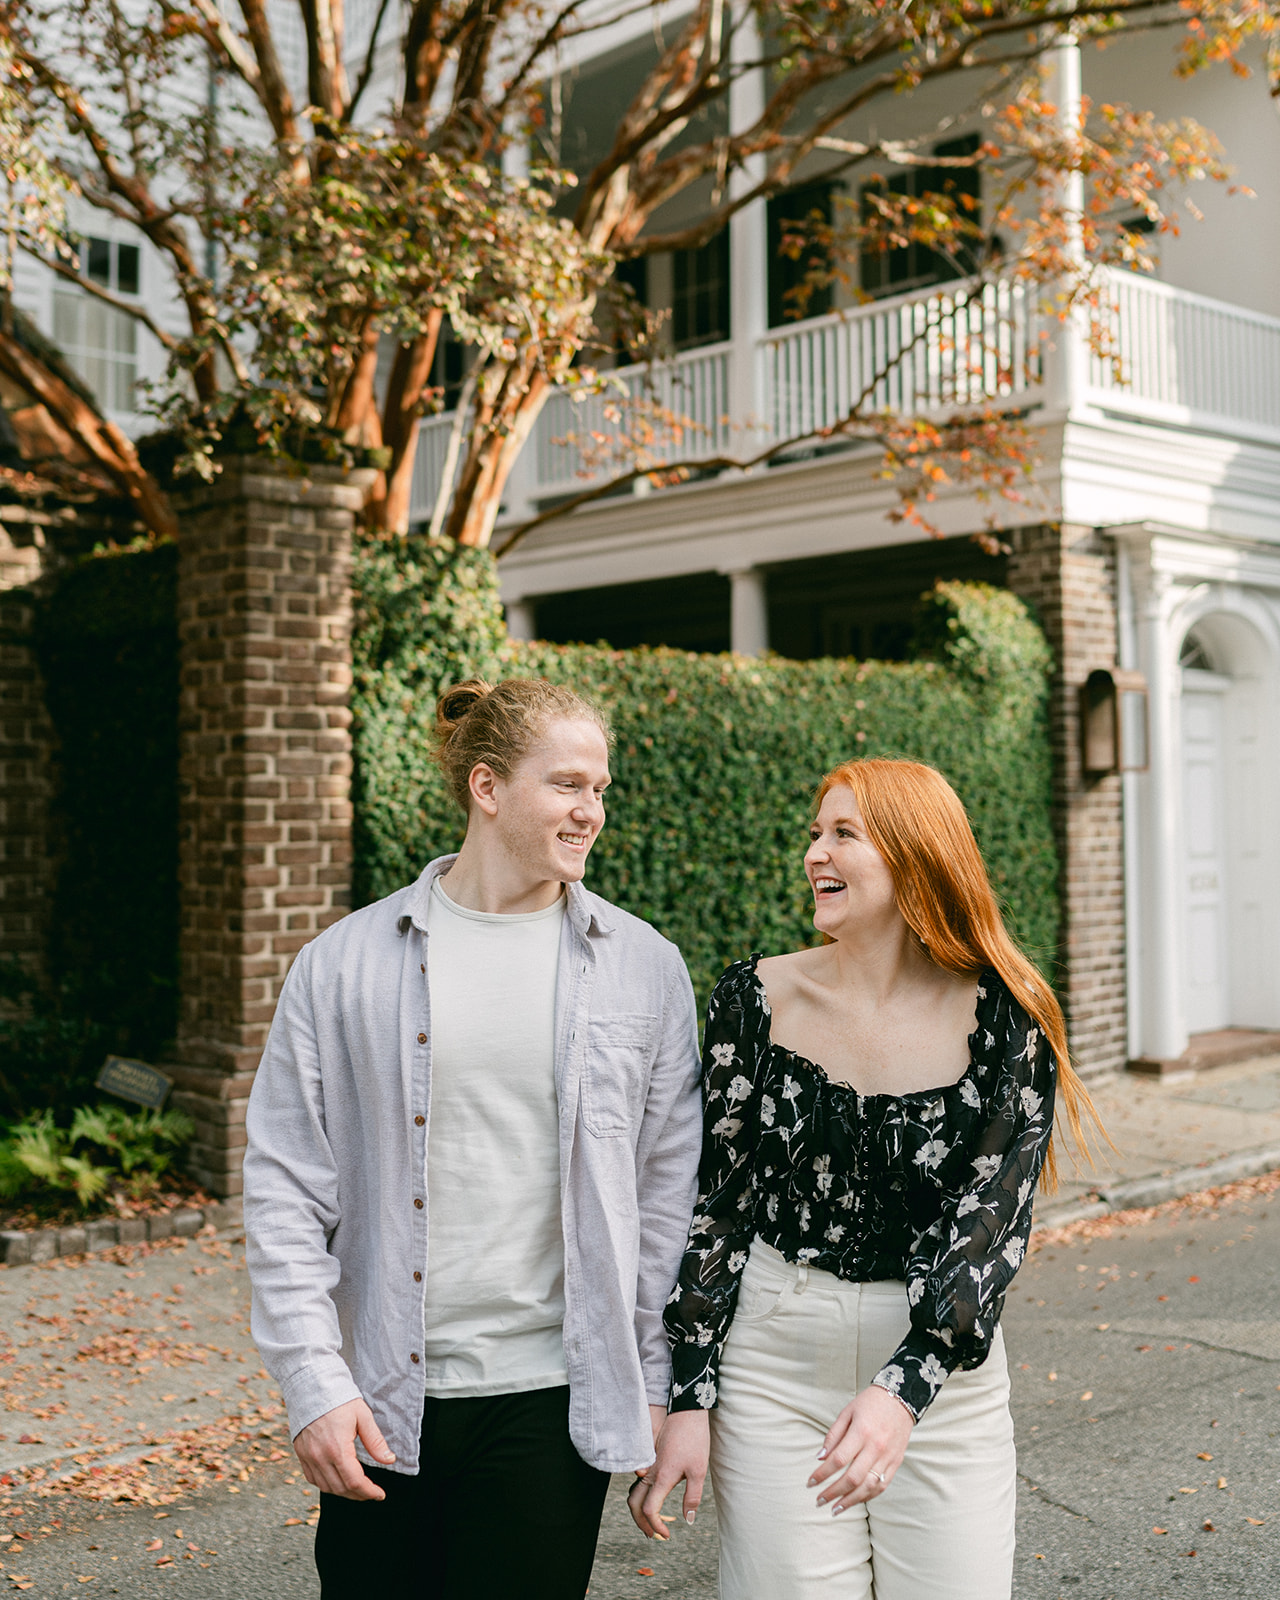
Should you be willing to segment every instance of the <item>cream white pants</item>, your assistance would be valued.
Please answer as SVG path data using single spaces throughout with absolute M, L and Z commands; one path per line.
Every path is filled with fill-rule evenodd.
M 1007 1600 L 1011 1592 L 1015 1502 L 1015 1456 L 1003 1338 L 998 1334 L 986 1363 L 973 1371 L 952 1373 L 912 1433 L 904 1461 L 883 1494 L 836 1516 L 815 1504 L 819 1489 L 806 1487 L 824 1437 L 837 1415 L 886 1363 L 910 1326 L 905 1287 L 901 1282 L 850 1283 L 825 1272 L 790 1263 L 757 1238 L 751 1249 L 721 1367 L 718 1408 L 711 1413 L 711 1469 L 720 1523 L 720 1600 L 990 1600 Z

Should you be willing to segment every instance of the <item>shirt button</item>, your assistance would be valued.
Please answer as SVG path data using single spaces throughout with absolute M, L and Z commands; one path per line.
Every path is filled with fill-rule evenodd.
M 422 1198 L 415 1198 L 413 1203 L 416 1209 L 422 1209 L 424 1205 Z
M 416 1126 L 423 1126 L 425 1123 L 425 1117 L 419 1114 L 415 1116 L 414 1120 Z
M 427 1036 L 424 1032 L 420 1032 L 417 1037 L 417 1042 L 424 1045 L 427 1041 Z
M 420 1359 L 418 1353 L 411 1353 L 410 1360 L 413 1364 L 418 1364 Z
M 413 1278 L 415 1282 L 422 1282 L 422 1272 L 415 1270 L 413 1274 Z

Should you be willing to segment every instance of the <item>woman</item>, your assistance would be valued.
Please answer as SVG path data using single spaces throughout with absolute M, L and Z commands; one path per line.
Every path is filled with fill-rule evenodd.
M 661 1537 L 660 1501 L 679 1477 L 687 1477 L 686 1516 L 697 1502 L 708 1445 L 721 1525 L 721 1600 L 805 1600 L 812 1595 L 889 1600 L 999 1600 L 1011 1591 L 1016 1466 L 999 1311 L 1026 1247 L 1036 1179 L 1055 1170 L 1051 1141 L 1055 1088 L 1074 1133 L 1090 1103 L 1069 1064 L 1062 1015 L 1046 983 L 1006 933 L 962 805 L 940 773 L 912 761 L 868 760 L 844 763 L 823 779 L 805 863 L 823 946 L 733 963 L 718 983 L 709 1006 L 704 1046 L 704 1145 L 697 1212 L 666 1320 L 673 1347 L 672 1411 L 654 1465 L 632 1490 L 633 1513 L 643 1530 Z

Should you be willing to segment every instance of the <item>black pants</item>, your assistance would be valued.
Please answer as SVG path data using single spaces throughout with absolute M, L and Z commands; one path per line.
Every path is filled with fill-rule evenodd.
M 420 1467 L 416 1477 L 371 1467 L 365 1471 L 387 1493 L 384 1501 L 353 1501 L 323 1493 L 314 1555 L 325 1600 L 547 1600 L 582 1600 L 589 1581 L 609 1475 L 584 1463 L 568 1438 L 568 1386 L 488 1397 L 426 1400 L 423 1418 Z

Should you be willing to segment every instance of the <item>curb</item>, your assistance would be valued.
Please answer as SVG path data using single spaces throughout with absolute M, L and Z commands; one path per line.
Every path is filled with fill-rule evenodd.
M 242 1201 L 236 1198 L 201 1208 L 189 1208 L 130 1219 L 95 1219 L 76 1226 L 30 1230 L 0 1230 L 0 1263 L 11 1266 L 44 1262 L 59 1257 L 99 1252 L 123 1244 L 136 1244 L 172 1237 L 191 1237 L 210 1224 L 218 1229 L 242 1225 L 243 1218 Z
M 1057 1227 L 1126 1210 L 1145 1208 L 1280 1169 L 1280 1144 L 1239 1152 L 1210 1163 L 1182 1168 L 1171 1172 L 1099 1187 L 1096 1200 L 1054 1206 L 1033 1218 L 1033 1231 Z

